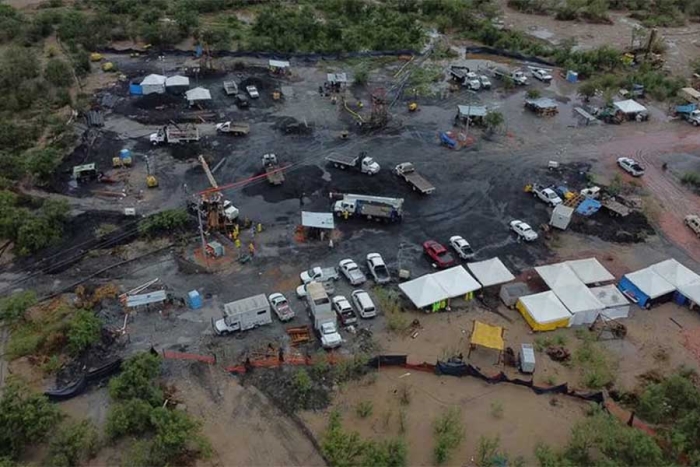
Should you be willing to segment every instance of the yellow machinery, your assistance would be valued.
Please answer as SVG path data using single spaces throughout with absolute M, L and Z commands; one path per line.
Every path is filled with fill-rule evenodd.
M 146 183 L 148 188 L 154 188 L 158 187 L 159 184 L 157 179 L 153 173 L 151 168 L 150 161 L 147 156 L 146 158 L 147 172 Z
M 417 109 L 418 111 L 418 104 L 415 102 L 411 102 L 408 104 L 408 108 L 409 112 L 415 112 Z

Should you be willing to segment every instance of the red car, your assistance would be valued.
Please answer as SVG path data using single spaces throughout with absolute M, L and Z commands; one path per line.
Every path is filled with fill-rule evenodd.
M 436 264 L 438 268 L 447 268 L 453 266 L 457 263 L 455 259 L 451 254 L 444 246 L 437 242 L 432 240 L 424 241 L 423 247 L 425 254 Z

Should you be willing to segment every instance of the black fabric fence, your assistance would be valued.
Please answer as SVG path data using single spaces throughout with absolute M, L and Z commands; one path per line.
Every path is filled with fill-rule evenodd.
M 86 373 L 80 376 L 78 380 L 69 385 L 59 389 L 51 389 L 43 393 L 47 397 L 52 401 L 61 401 L 70 399 L 83 393 L 90 384 L 117 373 L 121 369 L 122 359 L 120 358 L 108 362 L 98 367 L 89 369 Z
M 464 51 L 468 54 L 480 54 L 501 56 L 518 60 L 525 61 L 547 66 L 554 66 L 556 65 L 552 62 L 536 56 L 522 54 L 517 52 L 509 51 L 501 49 L 483 46 L 477 46 L 473 47 L 466 47 Z

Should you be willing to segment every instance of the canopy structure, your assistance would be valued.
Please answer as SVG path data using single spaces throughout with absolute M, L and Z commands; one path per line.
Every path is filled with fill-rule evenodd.
M 165 85 L 167 87 L 189 87 L 190 81 L 188 77 L 180 75 L 177 75 L 166 78 Z
M 638 271 L 624 275 L 619 282 L 618 287 L 623 293 L 628 298 L 642 307 L 649 306 L 652 300 L 658 299 L 675 291 L 675 287 L 670 283 L 658 274 L 650 267 Z
M 323 229 L 334 229 L 334 219 L 332 213 L 322 212 L 312 212 L 302 211 L 301 216 L 302 226 L 307 227 Z
M 140 84 L 142 90 L 142 94 L 145 95 L 156 93 L 164 93 L 165 89 L 166 77 L 162 75 L 154 74 L 150 74 L 143 79 Z
M 669 259 L 650 266 L 653 271 L 664 279 L 669 283 L 677 288 L 687 284 L 700 281 L 700 276 L 674 259 Z
M 505 283 L 514 280 L 514 276 L 513 275 L 502 262 L 499 258 L 495 257 L 487 260 L 472 263 L 468 263 L 467 267 L 470 271 L 483 287 L 487 287 Z
M 430 275 L 425 275 L 398 285 L 400 289 L 417 308 L 423 308 L 435 303 L 439 302 L 445 299 L 445 292 L 436 280 Z
M 463 266 L 457 266 L 432 274 L 433 278 L 437 281 L 444 290 L 446 294 L 446 298 L 452 298 L 462 296 L 480 289 L 481 285 L 465 270 Z
M 604 307 L 600 314 L 607 319 L 614 319 L 627 318 L 629 315 L 630 304 L 626 297 L 613 285 L 606 285 L 589 289 L 603 305 Z
M 422 276 L 413 280 L 402 283 L 398 286 L 402 291 L 413 303 L 418 308 L 424 308 L 430 305 L 445 301 L 449 299 L 467 295 L 481 288 L 481 286 L 462 266 L 458 266 L 435 273 Z
M 269 67 L 274 68 L 281 69 L 285 69 L 290 67 L 290 62 L 286 61 L 270 59 L 269 62 Z
M 348 82 L 346 73 L 328 73 L 327 76 L 327 81 L 332 84 L 345 84 Z
M 517 303 L 516 307 L 534 331 L 548 331 L 568 326 L 572 315 L 552 291 L 547 291 L 541 293 L 520 297 Z
M 504 337 L 504 329 L 503 327 L 486 324 L 479 321 L 473 321 L 473 328 L 471 338 L 471 345 L 476 345 L 500 351 L 503 351 L 505 347 Z
M 535 270 L 540 276 L 551 290 L 555 291 L 569 286 L 582 284 L 582 282 L 569 266 L 565 263 L 557 263 L 555 264 L 536 267 Z
M 693 282 L 681 285 L 678 290 L 682 295 L 695 304 L 700 304 L 700 281 L 696 282 Z
M 647 111 L 646 107 L 631 99 L 628 100 L 620 101 L 613 104 L 615 108 L 622 112 L 626 114 L 633 114 L 642 113 Z
M 209 90 L 205 88 L 201 87 L 197 87 L 186 92 L 185 95 L 187 100 L 191 103 L 201 101 L 211 100 L 211 94 Z
M 586 259 L 568 261 L 564 263 L 569 266 L 580 280 L 587 285 L 612 281 L 616 278 L 595 258 L 588 258 Z
M 166 300 L 167 296 L 164 290 L 157 291 L 143 294 L 133 295 L 127 296 L 126 305 L 128 308 L 132 308 L 149 304 L 162 302 Z
M 487 108 L 484 106 L 460 105 L 458 105 L 458 113 L 459 117 L 463 118 L 470 117 L 485 117 L 487 113 Z
M 571 313 L 576 316 L 572 319 L 571 325 L 578 325 L 592 323 L 595 319 L 603 306 L 585 285 L 582 281 L 566 263 L 559 263 L 554 265 L 542 266 L 535 269 L 545 282 Z
M 550 109 L 555 109 L 559 106 L 556 101 L 550 98 L 542 97 L 543 98 L 531 99 L 526 99 L 526 104 L 536 109 L 543 109 L 541 110 Z

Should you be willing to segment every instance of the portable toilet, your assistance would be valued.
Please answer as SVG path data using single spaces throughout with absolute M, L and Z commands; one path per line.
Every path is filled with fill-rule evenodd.
M 120 159 L 123 165 L 127 166 L 131 166 L 132 164 L 132 154 L 130 150 L 125 148 L 120 151 L 119 156 Z
M 192 309 L 198 309 L 202 307 L 202 298 L 198 291 L 197 290 L 193 290 L 193 291 L 188 292 L 187 298 L 188 306 Z
M 573 207 L 565 206 L 559 203 L 554 209 L 552 213 L 550 221 L 550 225 L 559 229 L 564 230 L 567 228 L 572 218 L 574 211 Z
M 577 83 L 578 81 L 578 72 L 576 72 L 572 70 L 568 70 L 567 72 L 566 79 L 568 82 L 573 83 Z
M 520 371 L 524 373 L 534 373 L 535 369 L 535 354 L 533 346 L 530 344 L 521 344 L 520 359 Z

